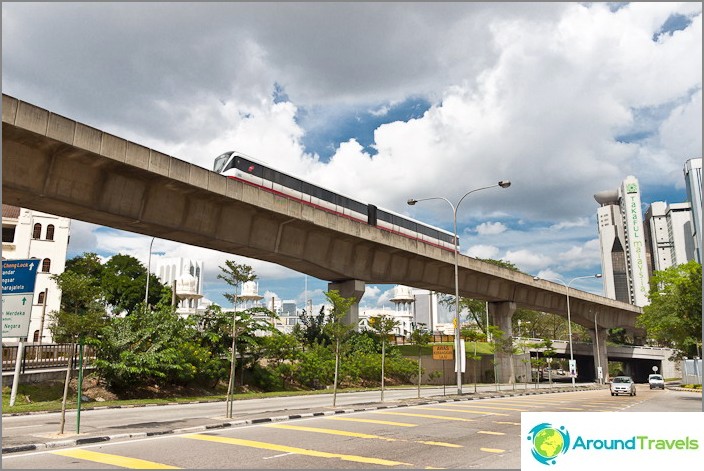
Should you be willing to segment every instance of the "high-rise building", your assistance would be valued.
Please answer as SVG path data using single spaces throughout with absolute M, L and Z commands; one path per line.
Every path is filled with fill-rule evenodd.
M 694 247 L 694 258 L 698 263 L 702 263 L 701 250 L 702 252 L 702 189 L 702 157 L 686 161 L 684 167 L 684 172 L 687 196 L 688 200 L 691 205 L 692 215 L 692 235 Z
M 649 280 L 647 244 L 645 238 L 639 184 L 635 176 L 628 176 L 618 189 L 603 191 L 593 195 L 600 206 L 597 211 L 598 225 L 601 252 L 602 272 L 605 296 L 614 299 L 639 306 L 648 305 Z
M 60 310 L 61 292 L 57 284 L 50 277 L 64 272 L 70 231 L 70 219 L 28 209 L 2 204 L 2 258 L 10 260 L 37 258 L 41 264 L 37 273 L 31 312 L 28 341 L 32 342 L 51 343 L 53 339 L 49 327 L 49 313 Z
M 665 202 L 653 202 L 645 212 L 646 237 L 651 255 L 652 270 L 664 270 L 670 267 L 686 263 L 694 258 L 694 245 L 692 237 L 692 211 L 689 203 L 675 203 L 669 205 Z

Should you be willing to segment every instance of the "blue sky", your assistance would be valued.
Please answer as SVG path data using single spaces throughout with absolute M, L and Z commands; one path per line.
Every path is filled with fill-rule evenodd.
M 510 178 L 510 189 L 473 193 L 457 212 L 463 254 L 510 261 L 527 273 L 565 279 L 600 272 L 594 193 L 616 188 L 628 174 L 640 179 L 643 203 L 685 201 L 683 167 L 687 159 L 701 157 L 701 3 L 469 3 L 178 3 L 17 3 L 3 3 L 3 93 L 209 169 L 215 156 L 226 150 L 239 150 L 277 168 L 326 187 L 451 230 L 453 214 L 444 202 L 425 202 L 409 208 L 406 199 L 441 196 L 456 202 L 466 191 Z M 192 257 L 204 261 L 206 298 L 224 304 L 218 268 L 227 258 L 252 265 L 260 280 L 260 294 L 303 301 L 304 275 L 268 263 L 156 239 L 153 250 L 168 256 Z M 151 238 L 73 221 L 69 257 L 89 251 L 108 257 L 118 252 L 133 255 L 146 265 Z M 388 306 L 388 286 L 369 286 L 363 303 L 369 306 Z M 327 281 L 307 278 L 314 304 L 322 302 Z M 601 294 L 598 280 L 578 287 Z

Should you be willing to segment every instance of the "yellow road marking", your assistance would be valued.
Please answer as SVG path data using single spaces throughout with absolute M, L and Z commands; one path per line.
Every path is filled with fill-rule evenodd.
M 355 422 L 372 423 L 376 424 L 397 426 L 406 427 L 414 427 L 418 424 L 414 424 L 399 422 L 385 421 L 370 419 L 366 419 L 347 417 L 343 417 L 329 416 L 325 419 L 334 420 L 348 421 Z
M 396 439 L 370 434 L 355 432 L 351 432 L 340 430 L 328 429 L 312 427 L 283 424 L 267 424 L 266 427 L 294 430 L 328 434 L 346 436 L 369 439 L 378 439 L 388 441 L 397 441 Z
M 524 412 L 526 411 L 521 409 L 516 408 L 504 407 L 490 406 L 486 406 L 475 404 L 443 404 L 450 407 L 458 407 L 462 408 L 466 407 L 486 409 L 506 410 Z
M 393 442 L 397 441 L 406 442 L 415 442 L 412 440 L 398 439 L 363 433 L 321 428 L 302 426 L 283 424 L 269 424 L 264 426 L 266 427 L 277 428 L 327 434 L 346 436 L 369 439 L 376 439 Z M 464 446 L 450 443 L 429 441 L 418 441 L 415 443 L 421 443 L 436 446 L 441 446 L 455 448 L 460 448 Z
M 354 462 L 387 466 L 396 466 L 401 465 L 414 466 L 408 463 L 401 462 L 377 458 L 352 455 L 325 452 L 301 448 L 249 440 L 225 437 L 196 434 L 181 435 L 181 437 L 233 445 L 243 446 L 261 449 L 270 450 L 316 457 L 337 459 Z
M 418 414 L 401 412 L 385 411 L 373 411 L 372 413 L 378 414 L 382 414 L 393 415 L 414 417 L 427 418 L 437 419 L 450 420 L 470 422 L 474 422 L 474 419 L 463 418 L 442 416 L 426 414 Z
M 99 463 L 112 465 L 125 468 L 136 469 L 182 469 L 177 467 L 140 459 L 132 458 L 80 449 L 69 449 L 50 452 L 53 454 L 95 462 Z
M 557 409 L 568 410 L 581 411 L 585 409 L 580 408 L 576 408 L 560 406 L 557 406 Z
M 500 424 L 509 425 L 513 425 L 520 426 L 521 424 L 517 422 L 512 422 L 500 421 L 496 421 L 493 423 Z
M 477 433 L 481 434 L 498 435 L 504 435 L 506 434 L 502 432 L 484 431 L 478 431 Z
M 434 407 L 414 407 L 414 409 L 425 410 L 441 411 L 448 412 L 459 412 L 471 414 L 491 415 L 502 416 L 508 416 L 508 414 L 499 413 L 482 411 L 466 410 L 460 410 L 444 408 Z
M 502 449 L 484 448 L 480 448 L 481 451 L 492 453 L 502 453 L 506 451 Z
M 463 448 L 463 446 L 461 445 L 443 442 L 425 441 L 419 441 L 419 443 L 428 444 L 426 445 L 440 446 L 454 448 Z

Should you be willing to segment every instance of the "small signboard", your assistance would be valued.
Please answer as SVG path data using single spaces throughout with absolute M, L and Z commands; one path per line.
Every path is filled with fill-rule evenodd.
M 28 337 L 30 324 L 30 319 L 34 293 L 36 277 L 39 263 L 39 259 L 30 259 L 26 260 L 2 260 L 2 337 L 17 337 L 21 338 Z
M 454 347 L 451 345 L 433 345 L 433 360 L 454 360 Z

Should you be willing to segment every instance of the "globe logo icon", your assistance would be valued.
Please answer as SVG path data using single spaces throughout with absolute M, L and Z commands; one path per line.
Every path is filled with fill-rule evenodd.
M 554 465 L 558 456 L 567 452 L 569 448 L 570 440 L 569 434 L 563 426 L 555 429 L 550 423 L 541 423 L 531 429 L 527 438 L 532 444 L 531 454 L 539 462 L 546 465 Z

